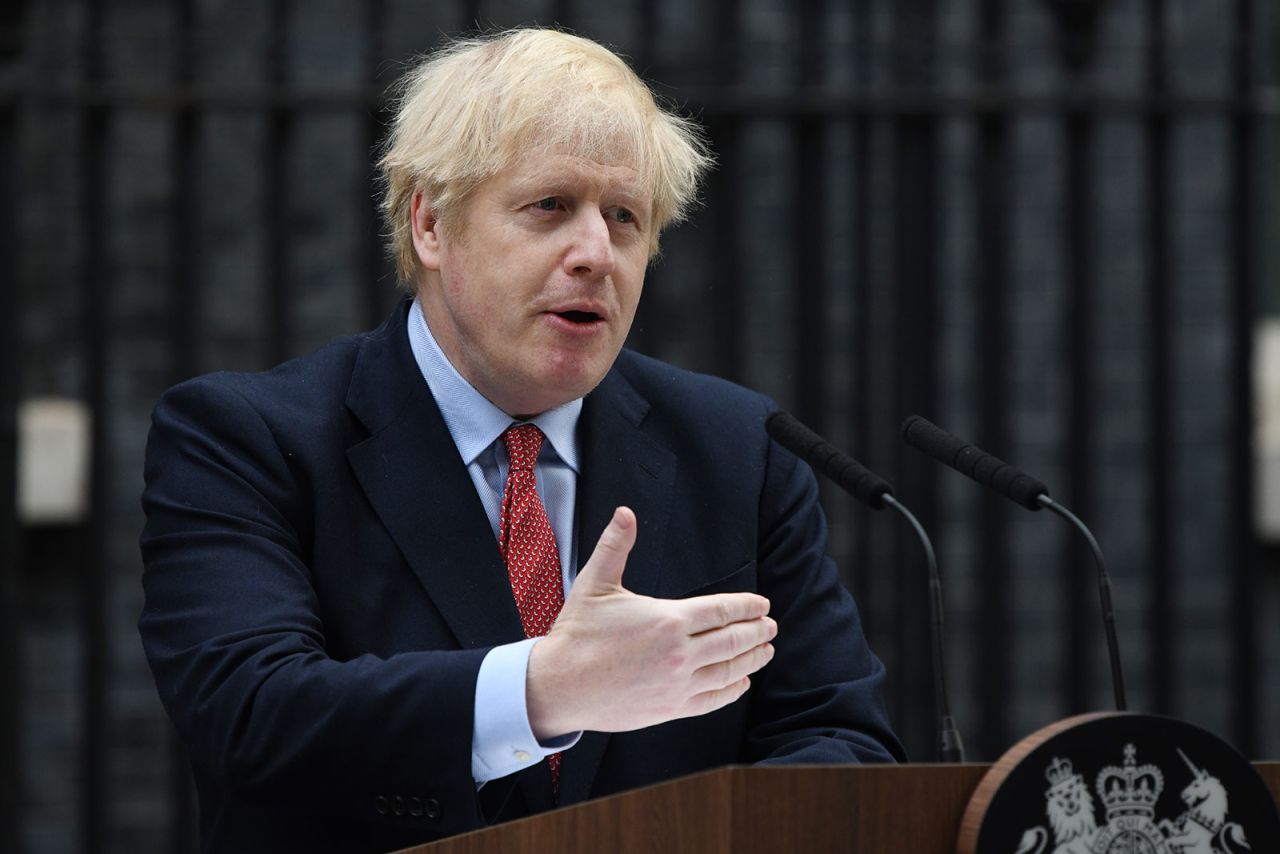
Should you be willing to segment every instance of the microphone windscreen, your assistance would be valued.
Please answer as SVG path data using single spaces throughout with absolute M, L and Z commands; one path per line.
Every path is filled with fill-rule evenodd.
M 903 422 L 902 435 L 906 443 L 931 456 L 938 461 L 991 488 L 1030 510 L 1040 510 L 1039 496 L 1048 494 L 1047 486 L 1031 476 L 945 431 L 918 415 L 912 415 Z
M 958 468 L 958 459 L 968 446 L 960 439 L 945 431 L 918 415 L 912 415 L 904 421 L 902 428 L 903 439 L 910 445 L 927 454 L 948 467 Z
M 874 509 L 883 509 L 883 495 L 894 493 L 891 485 L 855 460 L 837 449 L 812 430 L 788 413 L 777 410 L 766 419 L 766 431 L 784 447 L 809 464 L 817 471 L 828 477 L 856 498 Z

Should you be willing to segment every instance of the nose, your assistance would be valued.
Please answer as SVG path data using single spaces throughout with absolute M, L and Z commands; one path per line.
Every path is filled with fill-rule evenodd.
M 569 275 L 602 278 L 612 272 L 614 264 L 614 248 L 608 222 L 600 211 L 589 209 L 581 212 L 574 220 L 569 248 L 564 257 L 565 270 Z

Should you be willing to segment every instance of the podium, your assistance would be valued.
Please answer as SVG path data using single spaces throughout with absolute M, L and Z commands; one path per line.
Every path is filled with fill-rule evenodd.
M 404 854 L 513 854 L 540 852 L 614 852 L 618 854 L 778 854 L 782 852 L 911 852 L 915 854 L 951 854 L 968 798 L 990 766 L 983 764 L 913 766 L 813 766 L 727 767 L 631 791 L 405 850 Z M 1280 761 L 1254 764 L 1280 803 Z

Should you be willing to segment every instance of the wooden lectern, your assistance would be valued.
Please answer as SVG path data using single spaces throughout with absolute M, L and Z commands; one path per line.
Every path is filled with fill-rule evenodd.
M 959 765 L 729 767 L 655 785 L 406 850 L 406 854 L 527 854 L 535 852 L 611 852 L 615 854 L 778 854 L 782 852 L 910 852 L 914 854 L 952 854 L 961 818 L 970 795 L 990 766 L 969 764 Z M 1280 763 L 1270 762 L 1255 766 L 1280 802 Z

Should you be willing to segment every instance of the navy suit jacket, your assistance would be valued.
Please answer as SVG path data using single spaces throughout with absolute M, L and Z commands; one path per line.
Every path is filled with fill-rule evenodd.
M 214 374 L 176 386 L 156 406 L 146 462 L 142 639 L 164 703 L 188 749 L 200 797 L 202 842 L 208 851 L 385 851 L 549 809 L 553 806 L 547 763 L 476 788 L 471 776 L 473 701 L 478 667 L 489 648 L 524 637 L 504 565 L 480 500 L 410 350 L 405 327 L 407 300 L 382 326 L 261 374 Z M 865 644 L 854 605 L 825 554 L 826 531 L 811 470 L 767 438 L 762 425 L 771 403 L 756 393 L 625 351 L 585 402 L 579 426 L 582 452 L 577 504 L 578 553 L 585 562 L 617 505 L 633 507 L 640 525 L 623 584 L 639 594 L 675 598 L 725 591 L 757 591 L 770 599 L 779 628 L 775 656 L 742 699 L 712 714 L 621 734 L 588 733 L 563 756 L 559 802 L 566 804 L 730 763 L 891 761 L 903 757 L 882 703 L 883 668 Z

